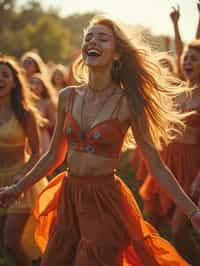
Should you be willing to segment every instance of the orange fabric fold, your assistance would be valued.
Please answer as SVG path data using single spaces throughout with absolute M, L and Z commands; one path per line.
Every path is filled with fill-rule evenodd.
M 180 184 L 184 190 L 189 196 L 190 192 L 190 188 L 192 183 L 196 177 L 199 169 L 200 163 L 200 158 L 199 154 L 200 148 L 200 144 L 186 144 L 175 142 L 164 148 L 161 154 L 162 159 L 173 173 Z M 150 174 L 148 174 L 145 181 L 141 187 L 139 193 L 143 200 L 145 209 L 150 212 L 158 214 L 167 220 L 174 206 L 174 204 L 167 194 L 154 177 Z
M 37 200 L 34 213 L 37 220 L 37 225 L 35 233 L 35 239 L 44 254 L 42 259 L 41 266 L 74 266 L 78 265 L 85 266 L 101 266 L 105 265 L 126 266 L 156 266 L 160 265 L 165 266 L 184 266 L 188 265 L 168 242 L 159 236 L 158 232 L 148 223 L 143 218 L 136 202 L 131 192 L 118 176 L 107 176 L 73 177 L 66 174 L 68 173 L 62 173 L 51 181 L 47 188 L 40 194 Z
M 148 173 L 148 172 L 145 160 L 143 155 L 139 148 L 137 147 L 133 152 L 131 160 L 131 164 L 134 169 L 135 173 L 135 177 L 139 180 L 143 182 L 144 182 L 145 179 Z

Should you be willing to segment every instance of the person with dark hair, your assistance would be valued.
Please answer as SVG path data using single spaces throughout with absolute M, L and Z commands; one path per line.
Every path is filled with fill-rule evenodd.
M 31 170 L 34 165 L 38 160 L 40 156 L 39 149 L 40 148 L 38 132 L 38 128 L 43 122 L 38 112 L 34 109 L 30 94 L 30 90 L 27 85 L 22 71 L 19 67 L 17 63 L 12 57 L 0 57 L 0 187 L 10 186 L 18 182 L 21 177 Z M 0 209 L 0 246 L 4 248 L 13 258 L 17 265 L 24 266 L 31 266 L 31 260 L 41 255 L 34 242 L 34 220 L 31 214 L 35 199 L 38 194 L 47 184 L 47 180 L 43 178 L 34 185 L 29 188 L 18 201 L 12 204 L 6 209 Z
M 115 171 L 119 164 L 119 156 L 123 144 L 129 144 L 134 136 L 136 142 L 143 152 L 153 174 L 170 196 L 188 217 L 198 232 L 200 232 L 200 210 L 183 191 L 171 172 L 161 161 L 158 151 L 163 143 L 167 143 L 185 127 L 182 119 L 186 116 L 173 109 L 171 92 L 178 93 L 178 87 L 172 88 L 172 83 L 167 82 L 158 66 L 154 64 L 153 55 L 146 50 L 135 46 L 119 24 L 109 17 L 98 16 L 93 19 L 85 32 L 82 47 L 82 53 L 74 65 L 75 76 L 83 84 L 66 88 L 60 92 L 59 96 L 57 124 L 50 149 L 42 158 L 35 167 L 16 184 L 2 189 L 0 193 L 0 201 L 2 206 L 6 206 L 17 199 L 20 195 L 41 178 L 54 170 L 63 160 L 67 151 L 68 171 L 62 173 L 53 179 L 38 197 L 35 207 L 35 215 L 38 220 L 38 224 L 36 228 L 36 240 L 44 254 L 43 254 L 41 266 L 70 265 L 76 266 L 131 265 L 151 266 L 162 265 L 189 265 L 167 241 L 160 237 L 157 231 L 145 221 L 132 194 L 120 178 L 116 176 Z

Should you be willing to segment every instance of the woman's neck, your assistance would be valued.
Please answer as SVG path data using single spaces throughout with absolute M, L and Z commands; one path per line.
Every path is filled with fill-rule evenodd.
M 11 108 L 11 95 L 9 94 L 10 95 L 2 96 L 0 98 L 0 108 L 7 108 L 7 109 Z
M 92 91 L 102 93 L 108 89 L 112 88 L 117 85 L 112 81 L 110 73 L 111 72 L 105 71 L 98 71 L 100 72 L 94 71 L 90 71 L 89 74 L 88 86 Z
M 12 108 L 13 110 L 11 103 L 11 96 L 10 94 L 5 96 L 0 97 L 0 111 L 1 115 L 7 114 L 12 112 Z

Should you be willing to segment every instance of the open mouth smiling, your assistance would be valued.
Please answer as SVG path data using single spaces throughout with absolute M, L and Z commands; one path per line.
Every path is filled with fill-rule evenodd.
M 101 52 L 99 50 L 95 49 L 90 49 L 88 50 L 87 51 L 87 56 L 96 57 L 97 57 L 101 56 Z
M 194 71 L 193 70 L 192 68 L 184 68 L 184 72 L 188 73 L 186 74 L 190 74 Z

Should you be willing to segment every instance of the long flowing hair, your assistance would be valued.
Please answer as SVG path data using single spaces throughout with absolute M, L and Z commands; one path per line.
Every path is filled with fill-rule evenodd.
M 9 68 L 12 72 L 15 84 L 15 87 L 12 89 L 11 94 L 11 105 L 18 120 L 24 129 L 26 129 L 26 120 L 27 116 L 26 115 L 31 113 L 34 115 L 36 122 L 38 126 L 41 126 L 45 124 L 45 120 L 43 120 L 39 113 L 34 106 L 33 102 L 31 101 L 32 97 L 30 89 L 25 77 L 24 71 L 22 70 L 17 62 L 14 58 L 7 56 L 1 56 L 0 59 L 0 65 L 5 65 L 9 67 Z
M 175 97 L 185 89 L 180 86 L 173 86 L 173 84 L 177 84 L 177 82 L 173 82 L 174 77 L 170 76 L 164 69 L 160 67 L 153 54 L 147 47 L 138 46 L 131 39 L 120 24 L 108 17 L 103 15 L 93 17 L 88 27 L 95 25 L 103 25 L 111 29 L 115 38 L 116 48 L 120 55 L 120 68 L 113 67 L 111 74 L 113 81 L 123 88 L 128 100 L 128 101 L 132 115 L 132 124 L 134 131 L 133 133 L 140 136 L 147 143 L 159 149 L 161 148 L 164 143 L 166 144 L 173 140 L 184 128 L 183 119 L 184 115 L 178 112 L 175 107 L 174 100 Z M 84 63 L 81 55 L 74 64 L 74 75 L 78 81 L 87 82 L 88 76 L 88 68 Z
M 55 88 L 53 87 L 51 83 L 50 78 L 49 76 L 41 73 L 35 73 L 31 78 L 31 79 L 34 78 L 39 79 L 43 86 L 44 90 L 42 93 L 42 98 L 45 99 L 49 100 L 53 108 L 56 110 L 57 104 L 57 97 Z M 36 97 L 37 99 L 37 96 Z
M 47 73 L 47 68 L 45 63 L 41 57 L 37 52 L 32 51 L 28 51 L 24 53 L 21 59 L 22 64 L 24 60 L 28 58 L 32 59 L 36 65 L 37 71 L 36 69 L 36 73 L 40 73 L 45 74 Z
M 187 49 L 192 49 L 199 53 L 200 55 L 200 39 L 195 39 L 191 41 L 185 45 L 184 50 L 181 56 L 183 59 L 185 51 L 189 50 Z M 198 86 L 199 88 L 200 76 L 200 75 L 196 74 L 198 75 L 195 79 L 193 86 L 191 87 L 192 89 L 197 87 Z M 200 74 L 200 69 L 199 72 Z
M 53 69 L 51 73 L 51 82 L 56 89 L 55 76 L 56 72 L 60 72 L 63 78 L 63 85 L 62 83 L 63 88 L 67 86 L 68 84 L 68 70 L 69 72 L 68 68 L 61 64 L 57 64 Z
M 196 39 L 190 42 L 186 45 L 186 50 L 187 48 L 190 49 L 194 49 L 200 53 L 200 40 L 198 39 Z

